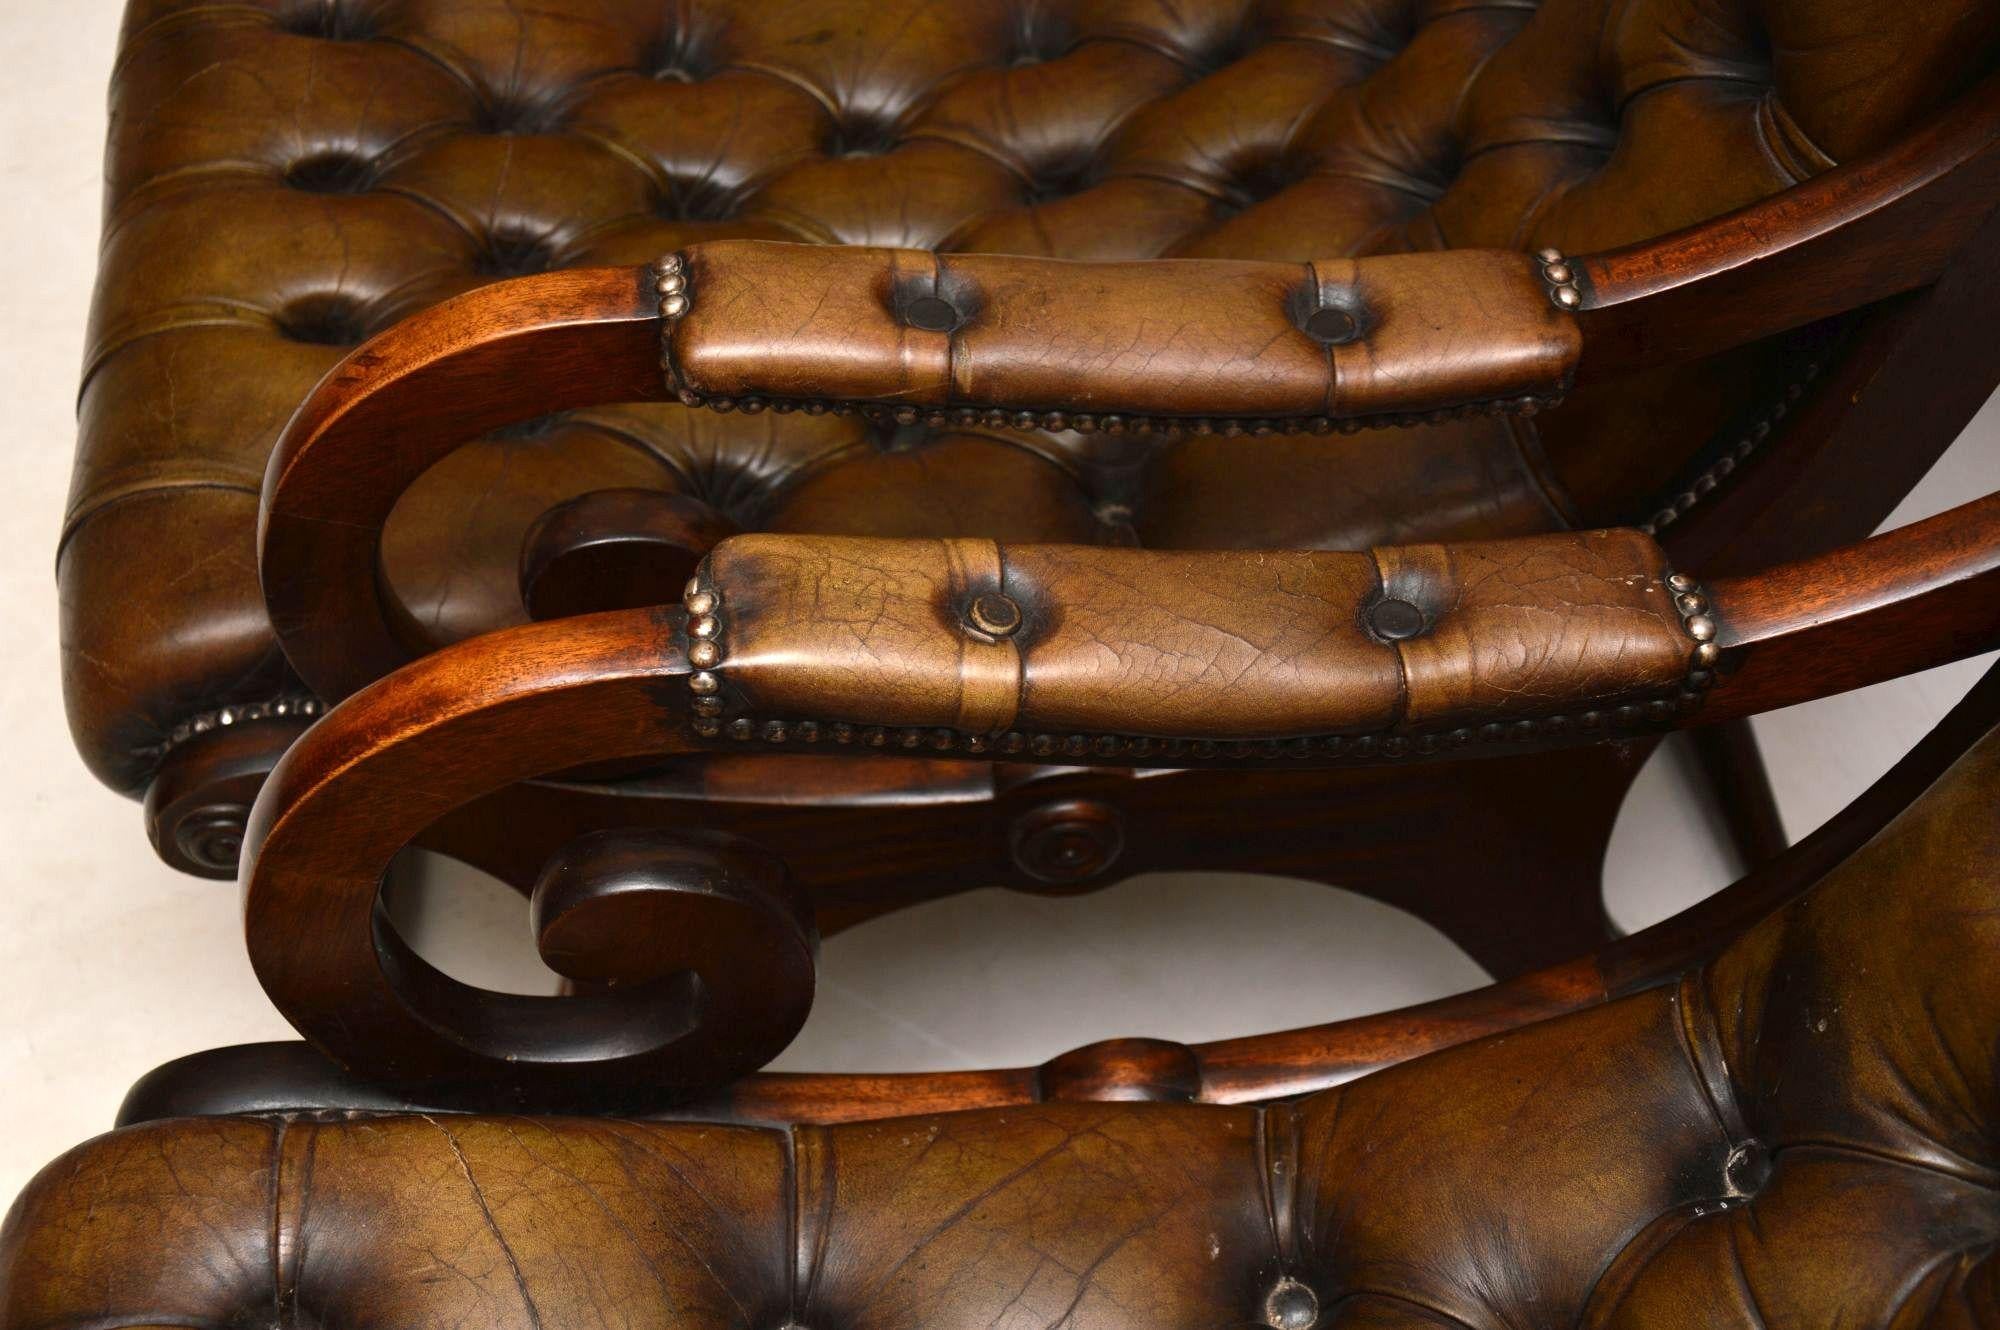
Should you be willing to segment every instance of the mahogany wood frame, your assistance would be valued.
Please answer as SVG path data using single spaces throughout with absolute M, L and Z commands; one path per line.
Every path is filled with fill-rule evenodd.
M 252 816 L 246 859 L 246 927 L 254 965 L 268 992 L 307 1037 L 338 1060 L 399 1084 L 541 1105 L 631 1105 L 727 1082 L 768 1060 L 795 1034 L 810 1000 L 811 972 L 791 959 L 805 942 L 764 886 L 723 902 L 733 912 L 718 918 L 712 882 L 584 886 L 576 932 L 582 949 L 619 950 L 635 934 L 675 939 L 672 961 L 595 969 L 589 992 L 545 1000 L 472 990 L 428 966 L 382 920 L 378 890 L 394 856 L 449 810 L 527 779 L 589 763 L 693 752 L 727 740 L 702 741 L 690 727 L 681 682 L 691 675 L 687 612 L 678 606 L 590 615 L 496 632 L 424 657 L 358 693 L 300 739 L 273 772 Z M 1699 725 L 1809 700 L 2000 646 L 2000 494 L 1846 549 L 1712 588 L 1722 674 L 1705 705 L 1674 720 Z M 1259 760 L 1224 748 L 1199 763 L 1232 766 Z M 1541 729 L 1520 746 L 1557 745 L 1574 734 Z M 1077 763 L 1135 761 L 1083 753 Z
M 1742 929 L 1805 892 L 1890 823 L 2000 720 L 2000 665 L 1990 669 L 1940 723 L 1857 799 L 1797 844 L 1737 883 L 1670 918 L 1584 956 L 1527 976 L 1410 1007 L 1323 1025 L 1190 1047 L 1155 1039 L 1117 1040 L 1073 1050 L 1038 1067 L 966 1072 L 882 1074 L 759 1073 L 720 1092 L 648 1112 L 655 1118 L 814 1124 L 1066 1100 L 1133 1099 L 1236 1103 L 1307 1094 L 1393 1063 L 1670 983 L 1717 952 Z M 165 1065 L 136 1083 L 118 1114 L 118 1126 L 179 1116 L 325 1110 L 448 1111 L 465 1105 L 423 1088 L 403 1093 L 345 1073 L 305 1044 L 258 1044 L 203 1052 Z
M 375 884 L 394 849 L 419 838 L 477 859 L 477 807 L 497 808 L 513 782 L 557 771 L 704 748 L 662 720 L 661 682 L 686 674 L 684 620 L 668 609 L 577 619 L 465 643 L 364 688 L 409 658 L 380 602 L 375 565 L 381 528 L 402 489 L 461 441 L 524 417 L 601 402 L 658 399 L 670 390 L 659 369 L 660 295 L 651 269 L 567 272 L 488 287 L 419 315 L 357 350 L 307 401 L 271 460 L 259 536 L 274 624 L 305 677 L 330 698 L 363 691 L 280 765 L 254 820 L 247 920 L 260 973 L 301 1027 L 328 1048 L 373 1047 L 372 1070 L 443 1095 L 509 1093 L 528 1103 L 626 1102 L 685 1092 L 756 1065 L 788 1036 L 794 1008 L 748 952 L 737 975 L 674 994 L 603 983 L 557 1010 L 460 989 L 409 953 L 376 918 Z M 1936 334 L 1942 316 L 1990 294 L 2000 179 L 2000 79 L 1893 149 L 1737 213 L 1643 246 L 1567 261 L 1585 383 L 1665 360 L 1697 357 L 1898 296 L 1906 305 L 1878 319 L 1876 369 Z M 1991 497 L 1873 543 L 1712 586 L 1724 675 L 1694 720 L 1708 726 L 1961 656 L 1995 642 L 2000 509 Z M 605 940 L 646 917 L 646 892 L 612 906 L 585 892 L 581 928 Z M 1817 446 L 1860 467 L 1853 430 L 1822 428 Z M 898 903 L 855 899 L 820 920 L 833 927 Z M 1700 549 L 1715 520 L 1674 532 L 1673 543 Z M 730 1048 L 702 1009 L 735 1011 Z M 1185 1081 L 1174 1053 L 1170 1064 L 1130 1074 Z M 1498 750 L 1529 754 L 1557 742 L 1545 735 Z M 1987 380 L 2000 357 L 1959 357 Z M 561 741 L 509 743 L 554 726 Z M 574 1074 L 579 1061 L 592 1064 L 587 1090 Z

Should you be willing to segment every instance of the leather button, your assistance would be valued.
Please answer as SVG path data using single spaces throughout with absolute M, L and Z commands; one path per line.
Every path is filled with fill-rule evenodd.
M 1307 1330 L 1318 1321 L 1319 1309 L 1317 1298 L 1310 1288 L 1294 1279 L 1287 1277 L 1279 1281 L 1266 1296 L 1263 1310 L 1265 1323 L 1275 1330 Z
M 1368 612 L 1369 627 L 1377 637 L 1390 641 L 1404 640 L 1420 635 L 1427 626 L 1423 613 L 1417 606 L 1407 601 L 1392 598 L 1379 601 Z
M 1320 342 L 1331 345 L 1342 344 L 1353 340 L 1358 332 L 1359 325 L 1354 316 L 1345 310 L 1330 307 L 1315 310 L 1304 320 L 1303 329 L 1309 336 Z
M 1017 603 L 1005 594 L 989 593 L 976 597 L 967 609 L 966 622 L 980 633 L 995 637 L 1008 637 L 1018 630 L 1022 622 L 1022 613 Z
M 955 307 L 945 300 L 934 296 L 925 296 L 910 302 L 905 312 L 906 321 L 912 326 L 922 330 L 936 332 L 948 332 L 956 328 L 959 322 L 959 314 Z
M 1757 1140 L 1747 1140 L 1733 1148 L 1724 1165 L 1724 1188 L 1726 1196 L 1733 1199 L 1753 1197 L 1764 1188 L 1770 1177 L 1772 1164 L 1768 1150 Z

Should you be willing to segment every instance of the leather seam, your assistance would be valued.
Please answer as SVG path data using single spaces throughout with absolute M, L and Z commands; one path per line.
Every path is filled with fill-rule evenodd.
M 171 493 L 196 490 L 216 490 L 241 494 L 256 498 L 262 493 L 260 487 L 237 482 L 191 480 L 151 484 L 95 500 L 78 508 L 65 523 L 58 539 L 56 550 L 56 562 L 59 568 L 71 539 L 94 518 L 112 509 L 134 501 L 155 498 Z

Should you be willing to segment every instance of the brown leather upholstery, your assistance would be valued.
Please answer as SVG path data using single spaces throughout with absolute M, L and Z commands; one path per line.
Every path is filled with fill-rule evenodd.
M 830 537 L 738 536 L 719 545 L 696 576 L 690 632 L 716 662 L 695 680 L 697 710 L 879 726 L 941 727 L 981 736 L 1012 730 L 1082 730 L 1194 739 L 1365 733 L 1401 728 L 1425 731 L 1677 697 L 1693 669 L 1697 643 L 1684 624 L 1658 545 L 1621 529 L 1482 543 L 1396 547 L 1356 553 L 1277 551 L 1191 553 L 999 545 L 983 539 L 919 542 Z
M 1061 263 L 1015 257 L 955 257 L 910 250 L 720 242 L 692 247 L 662 264 L 670 319 L 664 360 L 682 403 L 728 407 L 740 398 L 882 402 L 901 420 L 1094 431 L 1133 415 L 1257 420 L 1282 416 L 1295 432 L 1309 418 L 1325 433 L 1336 420 L 1487 408 L 1532 410 L 1566 391 L 1582 345 L 1579 329 L 1556 302 L 1538 260 L 1502 250 L 1470 250 L 1298 263 L 1192 262 Z
M 560 265 L 640 262 L 698 241 L 763 238 L 1088 259 L 1219 256 L 1293 264 L 1363 253 L 1462 247 L 1593 249 L 1643 237 L 1724 211 L 1887 142 L 1990 65 L 2000 7 L 1971 0 L 1774 0 L 1414 4 L 1404 0 L 739 0 L 131 0 L 114 86 L 103 265 L 86 362 L 78 462 L 60 563 L 69 714 L 91 767 L 121 790 L 145 784 L 175 732 L 208 709 L 273 699 L 291 686 L 257 593 L 252 531 L 260 471 L 274 436 L 315 379 L 367 333 L 441 297 L 498 277 Z M 583 412 L 490 440 L 444 462 L 405 501 L 385 540 L 392 600 L 423 637 L 447 642 L 520 617 L 514 570 L 523 531 L 558 499 L 615 485 L 668 489 L 706 500 L 744 529 L 1209 547 L 1337 547 L 1544 531 L 1571 518 L 1616 519 L 1753 392 L 1755 351 L 1726 365 L 1655 375 L 1529 423 L 1478 418 L 1378 438 L 1143 441 L 974 427 L 879 429 L 855 418 L 708 415 L 669 406 Z
M 2000 737 L 1989 737 L 1906 813 L 1824 881 L 1677 983 L 1400 1065 L 1296 1103 L 1236 1108 L 1144 1103 L 1073 1103 L 793 1130 L 606 1120 L 434 1115 L 178 1119 L 111 1133 L 56 1160 L 20 1198 L 0 1234 L 0 1328 L 226 1325 L 910 1327 L 1340 1327 L 1346 1330 L 1522 1330 L 1526 1327 L 1964 1330 L 2000 1326 L 2000 923 Z

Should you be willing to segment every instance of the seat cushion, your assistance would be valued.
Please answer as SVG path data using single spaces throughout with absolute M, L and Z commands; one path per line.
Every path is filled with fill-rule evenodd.
M 1104 258 L 1211 255 L 1281 259 L 1457 245 L 1603 247 L 1647 237 L 1754 200 L 1887 140 L 1990 62 L 1997 6 L 1982 0 L 1853 3 L 1524 0 L 688 0 L 131 0 L 113 84 L 103 260 L 86 358 L 81 440 L 60 561 L 69 714 L 85 758 L 113 786 L 139 789 L 192 716 L 294 690 L 257 595 L 255 499 L 270 444 L 314 381 L 368 333 L 481 282 L 567 265 L 635 263 L 700 239 L 760 237 Z M 508 432 L 445 461 L 408 496 L 385 538 L 388 593 L 418 636 L 441 643 L 521 617 L 514 573 L 524 528 L 552 503 L 592 489 L 638 485 L 692 494 L 747 529 L 1214 546 L 1332 546 L 1532 532 L 1582 516 L 1599 520 L 1671 471 L 1750 395 L 1764 362 L 1755 356 L 1569 406 L 1543 425 L 1488 419 L 1335 440 L 1128 440 L 974 430 L 880 429 L 857 419 L 703 416 L 673 405 L 582 413 Z
M 1405 1063 L 1293 1104 L 1065 1103 L 790 1130 L 694 1123 L 432 1114 L 181 1118 L 113 1132 L 55 1162 L 23 1193 L 0 1233 L 0 1330 L 111 1326 L 845 1327 L 849 1330 L 968 1330 L 977 1327 L 1521 1330 L 1525 1327 L 1973 1330 L 2000 1320 L 2000 819 L 2000 737 L 1990 738 L 1844 866 L 1681 982 Z

